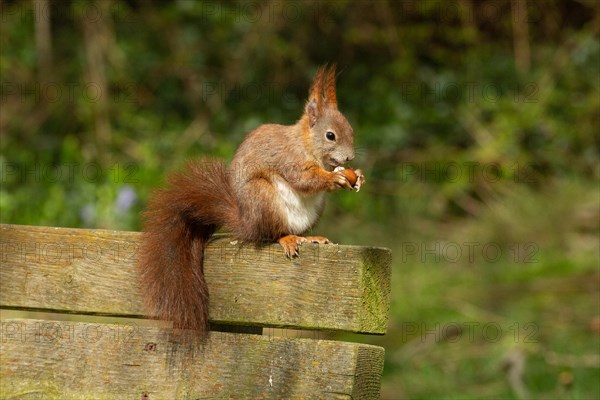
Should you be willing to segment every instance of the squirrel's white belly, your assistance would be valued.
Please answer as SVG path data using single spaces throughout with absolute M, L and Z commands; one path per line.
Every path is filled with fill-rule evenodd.
M 275 186 L 279 196 L 279 201 L 281 209 L 285 218 L 287 218 L 287 223 L 291 234 L 302 234 L 312 227 L 317 221 L 323 208 L 323 203 L 325 199 L 325 193 L 321 192 L 313 195 L 307 195 L 300 193 L 295 190 L 283 179 L 275 179 Z

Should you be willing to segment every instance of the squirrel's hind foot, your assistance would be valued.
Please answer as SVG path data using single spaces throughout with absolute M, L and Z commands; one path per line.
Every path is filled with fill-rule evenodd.
M 299 255 L 299 249 L 300 245 L 307 242 L 311 243 L 332 244 L 330 240 L 324 237 L 320 236 L 309 236 L 305 237 L 294 235 L 288 235 L 280 238 L 278 242 L 282 247 L 287 257 L 291 259 Z

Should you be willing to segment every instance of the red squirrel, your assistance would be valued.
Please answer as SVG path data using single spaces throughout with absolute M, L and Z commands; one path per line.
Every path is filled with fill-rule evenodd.
M 208 160 L 189 163 L 184 170 L 169 177 L 167 187 L 156 191 L 151 198 L 144 214 L 143 231 L 137 268 L 148 311 L 160 319 L 173 321 L 174 328 L 195 330 L 200 338 L 207 334 L 209 295 L 203 272 L 203 255 L 208 238 L 221 226 L 242 242 L 262 243 L 276 240 L 290 259 L 297 256 L 302 242 L 331 243 L 327 238 L 318 236 L 300 236 L 314 226 L 323 212 L 325 193 L 344 188 L 358 190 L 365 180 L 361 170 L 344 169 L 341 165 L 354 158 L 353 129 L 338 109 L 335 86 L 335 66 L 319 68 L 311 86 L 303 115 L 297 123 L 291 126 L 265 124 L 249 133 L 237 150 L 229 168 L 220 160 Z

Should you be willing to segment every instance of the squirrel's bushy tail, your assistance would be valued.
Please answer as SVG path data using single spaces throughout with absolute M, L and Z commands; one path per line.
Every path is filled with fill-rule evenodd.
M 209 160 L 189 163 L 183 171 L 175 174 L 169 178 L 167 187 L 156 191 L 153 195 L 144 214 L 143 232 L 138 261 L 139 277 L 148 310 L 152 315 L 160 319 L 173 321 L 175 329 L 195 329 L 202 338 L 207 331 L 209 297 L 203 269 L 204 248 L 209 237 L 219 226 L 230 225 L 230 221 L 235 221 L 237 213 L 235 194 L 225 166 L 221 161 Z

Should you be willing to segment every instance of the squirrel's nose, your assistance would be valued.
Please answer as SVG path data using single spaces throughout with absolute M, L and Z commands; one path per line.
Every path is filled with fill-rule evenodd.
M 354 158 L 355 157 L 354 154 L 351 155 L 346 158 L 347 163 L 348 161 L 352 161 Z

